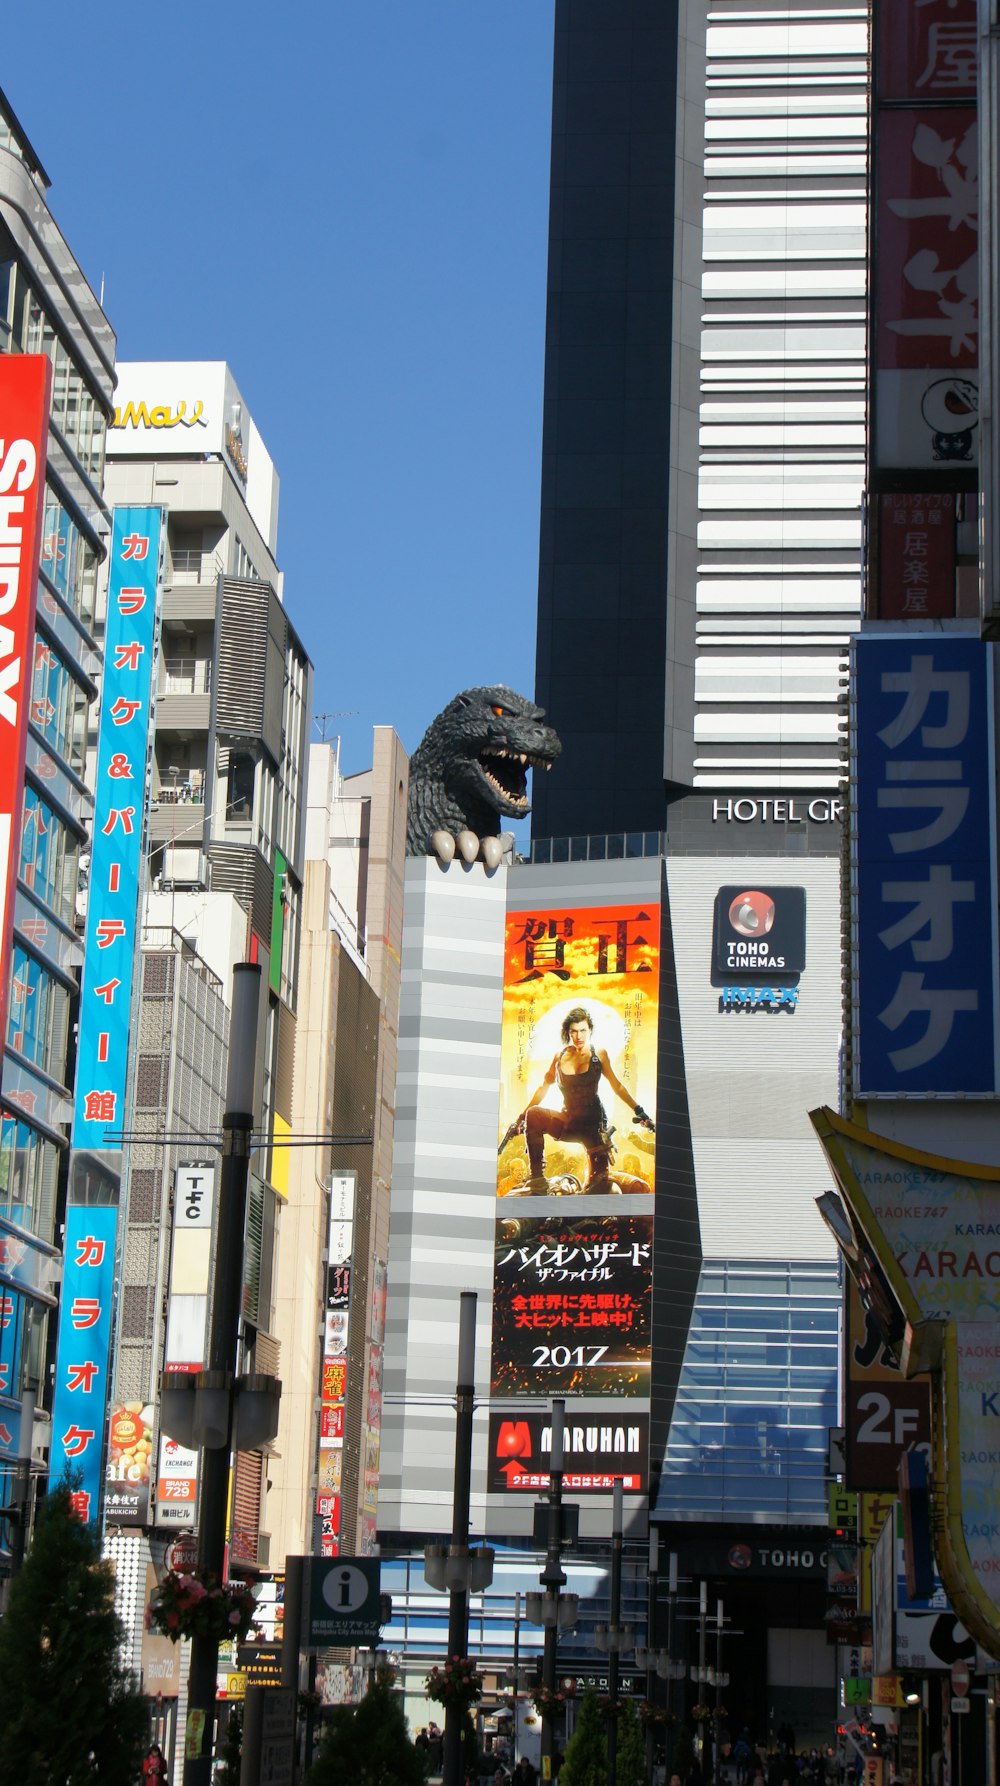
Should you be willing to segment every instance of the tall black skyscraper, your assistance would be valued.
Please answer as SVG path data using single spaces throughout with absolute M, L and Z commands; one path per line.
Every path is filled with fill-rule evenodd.
M 692 580 L 678 561 L 678 505 L 686 502 L 693 527 L 695 476 L 686 491 L 671 470 L 681 397 L 697 408 L 697 336 L 686 391 L 681 391 L 679 207 L 687 201 L 700 238 L 700 184 L 685 197 L 683 156 L 679 153 L 685 38 L 675 0 L 557 0 L 536 693 L 562 736 L 564 755 L 558 776 L 538 779 L 534 795 L 536 836 L 664 827 L 665 779 L 688 782 L 693 691 L 693 627 L 683 619 L 693 600 Z M 682 674 L 664 673 L 669 648 Z M 700 87 L 699 142 L 704 93 Z

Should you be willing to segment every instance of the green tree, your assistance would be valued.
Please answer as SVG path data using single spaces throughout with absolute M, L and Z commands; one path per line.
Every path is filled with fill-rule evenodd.
M 401 1702 L 388 1680 L 376 1679 L 358 1706 L 337 1706 L 329 1713 L 316 1758 L 305 1778 L 304 1786 L 342 1786 L 346 1780 L 353 1786 L 425 1786 L 425 1771 L 421 1755 L 409 1738 Z
M 584 1695 L 573 1733 L 566 1745 L 564 1759 L 559 1774 L 560 1786 L 607 1786 L 607 1750 L 604 1728 L 604 1720 L 593 1688 L 588 1688 Z
M 96 1525 L 84 1525 L 72 1510 L 73 1479 L 66 1478 L 40 1502 L 31 1549 L 10 1591 L 6 1615 L 0 1624 L 0 1680 L 3 1684 L 4 1715 L 0 1755 L 0 1786 L 132 1786 L 139 1772 L 147 1723 L 146 1708 L 120 1659 L 124 1631 L 114 1611 L 114 1574 L 110 1563 L 102 1560 Z
M 639 1786 L 646 1778 L 645 1733 L 633 1703 L 625 1701 L 618 1715 L 617 1726 L 616 1786 Z
M 676 1739 L 674 1744 L 671 1771 L 677 1773 L 682 1783 L 685 1782 L 694 1760 L 695 1752 L 692 1734 L 687 1724 L 681 1724 L 676 1731 Z

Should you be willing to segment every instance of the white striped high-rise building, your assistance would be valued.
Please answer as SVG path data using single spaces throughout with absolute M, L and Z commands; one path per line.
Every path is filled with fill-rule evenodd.
M 793 0 L 767 11 L 748 0 L 720 0 L 708 18 L 696 663 L 693 783 L 702 788 L 812 789 L 837 785 L 845 751 L 836 706 L 848 634 L 858 623 L 865 412 L 867 9 Z

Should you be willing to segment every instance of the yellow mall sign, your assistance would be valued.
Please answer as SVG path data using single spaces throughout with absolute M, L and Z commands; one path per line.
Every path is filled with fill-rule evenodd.
M 203 418 L 203 403 L 198 399 L 189 416 L 186 403 L 182 400 L 174 411 L 169 405 L 157 404 L 150 407 L 143 401 L 138 402 L 130 401 L 123 408 L 116 407 L 112 426 L 116 428 L 139 427 L 158 429 L 175 427 L 179 425 L 190 428 L 196 425 L 207 426 Z

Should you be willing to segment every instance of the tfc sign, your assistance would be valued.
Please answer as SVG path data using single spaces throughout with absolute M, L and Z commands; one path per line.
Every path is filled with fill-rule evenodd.
M 33 636 L 41 538 L 51 371 L 47 357 L 41 355 L 0 355 L 0 1035 L 5 1035 L 17 853 L 23 798 L 27 719 L 27 671 Z

